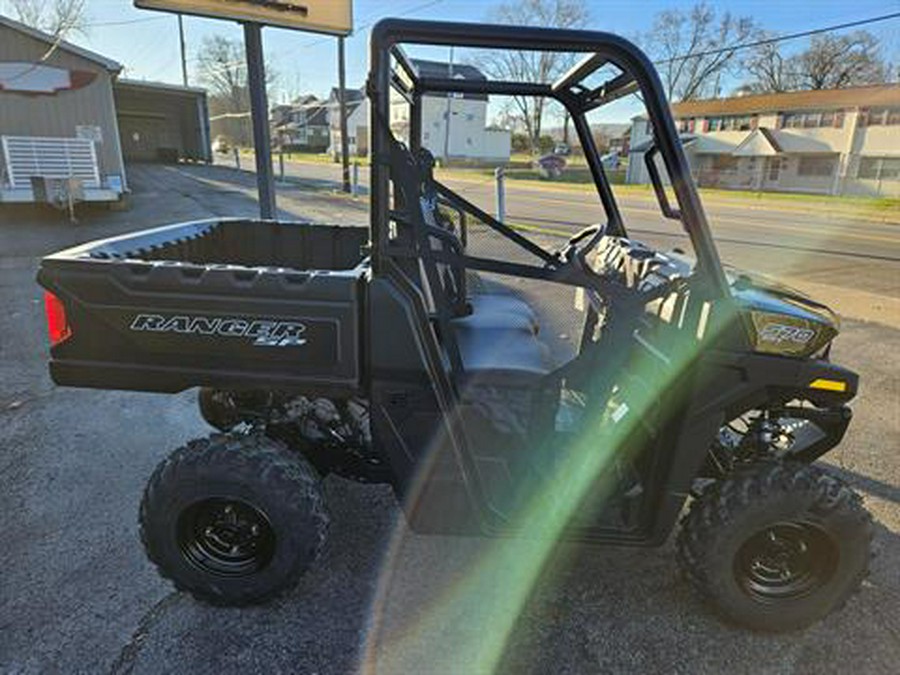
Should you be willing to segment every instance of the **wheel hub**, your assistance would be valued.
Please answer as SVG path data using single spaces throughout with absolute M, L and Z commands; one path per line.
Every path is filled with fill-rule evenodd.
M 830 579 L 836 569 L 837 557 L 837 547 L 823 530 L 811 523 L 776 523 L 750 537 L 740 548 L 735 563 L 735 577 L 745 592 L 761 603 L 805 596 L 822 586 Z
M 245 576 L 260 571 L 268 565 L 274 553 L 275 545 L 274 531 L 265 515 L 252 505 L 239 500 L 212 498 L 192 504 L 180 515 L 178 526 L 178 543 L 182 554 L 189 563 L 204 572 L 220 576 Z

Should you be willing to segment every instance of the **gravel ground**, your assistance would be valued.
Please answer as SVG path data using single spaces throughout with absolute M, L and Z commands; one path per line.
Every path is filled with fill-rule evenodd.
M 0 394 L 0 672 L 121 673 L 474 673 L 473 650 L 496 644 L 499 636 L 479 624 L 480 610 L 505 601 L 488 588 L 477 598 L 465 598 L 466 582 L 499 544 L 478 538 L 416 536 L 407 531 L 388 489 L 329 479 L 326 485 L 333 518 L 332 538 L 323 559 L 292 593 L 267 606 L 247 609 L 212 609 L 174 592 L 147 564 L 137 538 L 136 511 L 143 485 L 156 463 L 175 447 L 209 431 L 197 414 L 193 391 L 173 396 L 55 388 L 47 377 L 44 319 L 34 275 L 40 255 L 82 241 L 174 220 L 255 212 L 248 181 L 223 169 L 134 167 L 129 176 L 137 189 L 130 212 L 87 211 L 75 227 L 55 216 L 37 217 L 23 210 L 0 210 Z M 724 625 L 707 611 L 677 575 L 670 545 L 657 550 L 627 550 L 561 545 L 517 617 L 500 658 L 499 671 L 513 673 L 675 672 L 694 673 L 895 673 L 900 662 L 900 635 L 895 622 L 900 603 L 900 335 L 897 316 L 886 322 L 864 321 L 871 314 L 854 288 L 865 285 L 865 265 L 823 299 L 857 318 L 845 322 L 833 359 L 859 371 L 863 378 L 850 433 L 829 461 L 862 491 L 876 518 L 875 556 L 870 580 L 846 608 L 813 628 L 787 636 L 758 635 Z M 364 208 L 345 199 L 289 188 L 280 200 L 286 214 L 328 215 L 331 222 L 363 222 Z

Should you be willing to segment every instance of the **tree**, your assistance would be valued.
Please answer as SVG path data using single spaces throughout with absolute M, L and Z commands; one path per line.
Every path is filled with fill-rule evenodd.
M 781 52 L 778 43 L 770 42 L 754 48 L 744 62 L 745 71 L 752 77 L 749 84 L 751 90 L 758 92 L 782 92 L 796 88 L 796 78 L 792 70 L 790 60 L 784 57 Z M 769 37 L 763 33 L 762 38 Z
M 574 63 L 574 55 L 555 52 L 498 51 L 483 53 L 478 59 L 478 64 L 491 78 L 524 82 L 550 82 L 561 76 Z M 503 2 L 490 13 L 489 19 L 496 23 L 526 25 L 559 28 L 580 28 L 586 25 L 589 14 L 584 0 L 521 0 L 517 2 Z M 517 118 L 525 128 L 533 149 L 537 148 L 541 134 L 546 102 L 543 97 L 515 96 L 513 100 Z
M 783 54 L 779 43 L 768 43 L 755 48 L 745 62 L 745 69 L 753 77 L 748 84 L 754 91 L 767 92 L 777 92 L 804 89 L 819 89 L 836 88 L 884 82 L 889 79 L 889 67 L 881 57 L 878 39 L 866 30 L 841 36 L 817 35 L 812 38 L 807 49 L 788 58 Z
M 736 18 L 726 11 L 720 18 L 714 8 L 704 3 L 697 4 L 687 13 L 677 9 L 660 12 L 655 18 L 653 28 L 642 39 L 648 51 L 657 63 L 669 99 L 689 100 L 718 94 L 718 82 L 721 77 L 730 72 L 737 63 L 737 45 L 745 41 L 756 32 L 754 21 L 750 17 Z
M 842 36 L 817 35 L 812 38 L 809 48 L 791 60 L 799 88 L 806 89 L 828 89 L 883 82 L 887 79 L 887 66 L 881 57 L 878 39 L 868 31 L 859 31 Z
M 208 88 L 210 115 L 213 119 L 214 135 L 226 135 L 235 145 L 249 145 L 251 141 L 249 112 L 250 108 L 249 92 L 247 85 L 247 74 L 243 47 L 240 41 L 227 38 L 220 35 L 204 37 L 196 56 L 197 78 Z
M 252 139 L 250 113 L 250 103 L 245 54 L 242 42 L 219 35 L 205 37 L 196 55 L 196 65 L 197 77 L 209 90 L 209 105 L 211 118 L 219 118 L 213 120 L 213 135 L 223 134 L 231 138 L 233 143 L 240 145 L 251 145 Z M 266 83 L 268 88 L 277 80 L 277 73 L 270 67 L 266 68 Z
M 87 26 L 87 18 L 84 0 L 9 0 L 9 4 L 16 17 L 20 22 L 49 34 L 56 38 L 62 39 L 73 33 L 85 33 Z

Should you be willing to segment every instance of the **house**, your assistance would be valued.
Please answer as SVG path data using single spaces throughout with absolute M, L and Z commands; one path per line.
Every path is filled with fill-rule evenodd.
M 672 109 L 696 181 L 701 186 L 743 189 L 834 194 L 900 196 L 900 85 L 888 84 L 836 89 L 763 94 L 675 103 Z M 641 154 L 648 148 L 652 138 L 652 131 L 645 116 L 632 119 L 631 152 Z M 631 157 L 627 179 L 631 183 L 648 183 L 646 168 L 640 157 Z
M 2 147 L 2 162 L 0 166 L 0 202 L 33 202 L 39 197 L 41 181 L 75 179 L 81 188 L 80 198 L 91 201 L 115 201 L 127 188 L 113 89 L 113 82 L 123 67 L 116 62 L 0 15 L 0 143 Z
M 428 93 L 422 97 L 422 146 L 428 149 L 436 158 L 455 158 L 502 162 L 510 160 L 511 131 L 487 126 L 488 95 L 481 93 L 456 93 L 452 94 Z M 453 64 L 412 58 L 412 64 L 423 77 L 445 78 L 449 76 L 455 79 L 486 80 L 484 74 L 476 67 L 464 64 Z M 392 90 L 391 95 L 391 128 L 398 137 L 407 136 L 409 127 L 409 106 L 400 95 Z
M 365 92 L 361 89 L 344 89 L 343 96 L 346 106 L 348 137 L 348 151 L 351 156 L 365 156 L 368 151 L 368 109 Z M 335 159 L 339 159 L 341 154 L 341 142 L 340 109 L 341 93 L 339 88 L 335 87 L 331 90 L 327 103 L 330 132 L 330 142 L 329 151 Z
M 311 94 L 297 99 L 293 104 L 285 106 L 277 106 L 272 109 L 273 138 L 282 149 L 319 153 L 324 152 L 328 149 L 330 141 L 329 112 L 328 105 Z

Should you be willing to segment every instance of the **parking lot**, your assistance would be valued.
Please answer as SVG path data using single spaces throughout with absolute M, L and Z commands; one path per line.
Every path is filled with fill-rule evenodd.
M 676 573 L 671 544 L 657 550 L 603 549 L 562 545 L 540 576 L 505 640 L 481 620 L 505 601 L 487 586 L 469 583 L 501 543 L 475 538 L 418 536 L 408 532 L 387 488 L 327 479 L 327 492 L 332 514 L 331 540 L 324 556 L 293 592 L 264 607 L 221 610 L 201 605 L 162 582 L 145 558 L 137 534 L 137 509 L 144 483 L 157 463 L 175 447 L 211 431 L 198 415 L 193 390 L 173 396 L 55 388 L 46 372 L 47 352 L 41 290 L 33 281 L 40 256 L 76 243 L 179 220 L 256 213 L 252 176 L 221 167 L 134 166 L 128 172 L 134 193 L 129 211 L 82 210 L 77 226 L 55 213 L 0 208 L 0 506 L 0 672 L 123 673 L 476 673 L 476 654 L 495 650 L 502 673 L 682 672 L 687 673 L 896 673 L 900 658 L 900 444 L 900 230 L 898 225 L 834 219 L 817 226 L 808 215 L 759 209 L 751 219 L 740 208 L 711 206 L 709 214 L 726 260 L 786 277 L 841 313 L 845 321 L 831 358 L 861 373 L 861 389 L 848 437 L 827 460 L 862 492 L 877 521 L 872 572 L 861 593 L 840 612 L 804 632 L 781 636 L 759 635 L 725 625 L 708 612 Z M 279 191 L 282 216 L 365 224 L 366 203 L 331 194 L 327 185 L 290 184 Z M 560 212 L 570 221 L 582 206 L 549 205 L 543 212 L 523 201 L 531 216 L 547 219 Z M 668 241 L 647 223 L 641 225 L 655 244 Z M 641 203 L 623 213 L 643 219 Z M 541 194 L 522 196 L 538 204 Z

